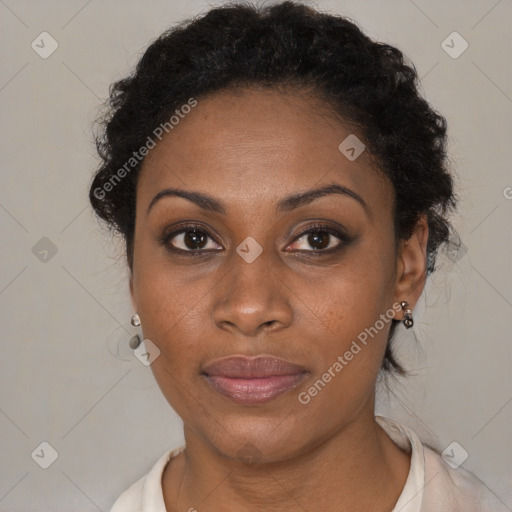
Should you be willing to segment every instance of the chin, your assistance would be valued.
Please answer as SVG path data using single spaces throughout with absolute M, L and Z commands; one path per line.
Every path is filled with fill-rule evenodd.
M 312 444 L 305 429 L 299 427 L 294 415 L 290 415 L 290 419 L 274 418 L 254 415 L 243 415 L 239 414 L 226 414 L 221 417 L 217 416 L 214 421 L 210 421 L 204 425 L 195 425 L 193 431 L 201 433 L 201 437 L 217 452 L 227 459 L 234 460 L 249 464 L 267 463 L 278 463 L 298 456 Z M 214 431 L 210 428 L 215 425 Z

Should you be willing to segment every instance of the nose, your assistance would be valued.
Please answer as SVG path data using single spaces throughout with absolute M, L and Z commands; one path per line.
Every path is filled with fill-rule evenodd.
M 289 287 L 284 283 L 284 273 L 279 271 L 277 261 L 271 261 L 270 254 L 264 251 L 255 261 L 248 263 L 235 253 L 229 262 L 230 270 L 222 281 L 217 295 L 213 313 L 215 324 L 222 329 L 240 333 L 249 337 L 257 336 L 261 331 L 272 331 L 284 328 L 290 325 L 292 318 L 292 311 L 288 298 Z

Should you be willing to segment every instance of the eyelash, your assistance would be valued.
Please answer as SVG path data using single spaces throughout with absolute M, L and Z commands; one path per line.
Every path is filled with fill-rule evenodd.
M 303 250 L 297 250 L 297 252 L 305 252 L 314 256 L 319 256 L 323 254 L 331 254 L 340 250 L 351 242 L 351 238 L 342 231 L 338 230 L 327 224 L 323 223 L 315 223 L 310 225 L 298 234 L 291 243 L 294 243 L 307 234 L 313 233 L 324 232 L 341 240 L 336 246 L 329 249 Z M 220 243 L 202 226 L 194 224 L 187 224 L 169 233 L 165 233 L 159 240 L 159 244 L 164 246 L 173 253 L 185 254 L 191 257 L 203 256 L 212 252 L 220 252 L 220 250 L 206 250 L 202 249 L 196 250 L 185 250 L 174 247 L 168 243 L 179 234 L 196 231 L 207 236 L 211 240 L 220 245 Z

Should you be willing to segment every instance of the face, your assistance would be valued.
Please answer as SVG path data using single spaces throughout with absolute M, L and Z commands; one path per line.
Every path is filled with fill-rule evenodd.
M 145 336 L 161 350 L 151 367 L 161 391 L 182 420 L 187 431 L 227 458 L 237 458 L 247 442 L 255 446 L 262 460 L 275 461 L 294 457 L 321 443 L 364 414 L 373 414 L 374 385 L 382 361 L 394 305 L 398 301 L 402 260 L 397 253 L 393 229 L 391 184 L 369 162 L 366 152 L 350 161 L 337 146 L 353 132 L 338 121 L 327 118 L 313 98 L 297 93 L 247 90 L 221 92 L 204 99 L 147 155 L 138 181 L 131 293 Z M 281 365 L 273 361 L 256 367 L 264 374 L 234 374 L 248 367 L 232 361 L 205 373 L 218 359 L 231 356 L 270 356 L 288 362 Z M 298 199 L 303 193 L 330 186 L 330 192 Z M 170 193 L 170 189 L 198 194 L 189 198 Z M 199 194 L 209 196 L 199 202 Z M 268 368 L 277 368 L 276 376 Z

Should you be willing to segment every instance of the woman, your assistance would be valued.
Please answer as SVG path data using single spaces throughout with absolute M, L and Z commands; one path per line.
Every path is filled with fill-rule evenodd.
M 402 512 L 502 510 L 503 506 L 477 478 L 461 468 L 453 469 L 407 427 L 374 413 L 376 383 L 381 372 L 405 373 L 392 351 L 392 335 L 401 322 L 406 330 L 414 324 L 414 307 L 435 264 L 437 250 L 452 240 L 448 216 L 457 203 L 446 161 L 446 121 L 417 93 L 417 75 L 397 48 L 368 39 L 353 22 L 288 1 L 259 9 L 246 3 L 216 8 L 161 35 L 144 53 L 133 75 L 114 84 L 104 131 L 97 143 L 103 162 L 91 185 L 90 200 L 97 214 L 124 237 L 134 311 L 132 323 L 142 328 L 144 343 L 136 349 L 151 367 L 163 395 L 183 420 L 186 445 L 164 454 L 151 469 L 120 496 L 111 512 L 308 510 Z

